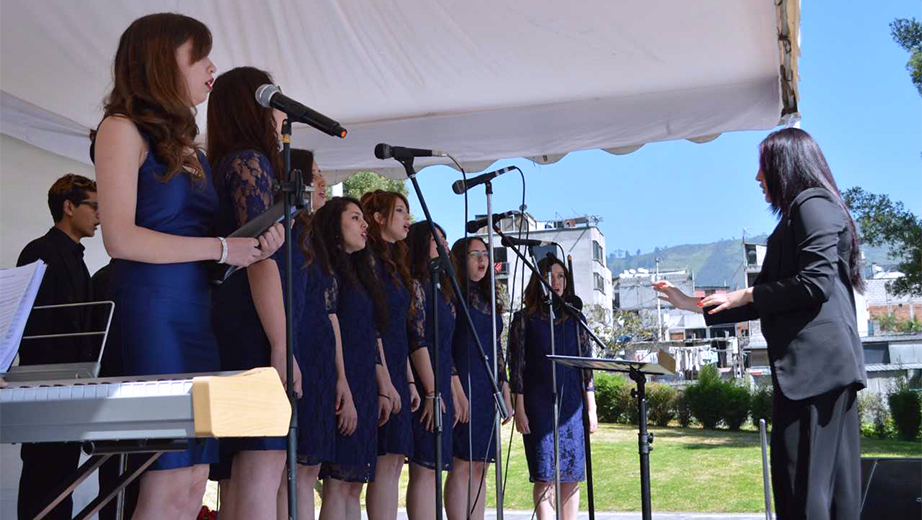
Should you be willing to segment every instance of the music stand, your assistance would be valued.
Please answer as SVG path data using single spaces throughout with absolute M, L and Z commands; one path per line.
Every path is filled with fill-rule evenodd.
M 647 375 L 675 375 L 675 360 L 665 351 L 660 349 L 657 354 L 657 362 L 633 361 L 618 359 L 588 358 L 576 356 L 548 355 L 547 357 L 554 363 L 573 368 L 627 373 L 632 380 L 636 382 L 638 388 L 632 392 L 632 396 L 637 398 L 638 404 L 639 437 L 638 444 L 640 459 L 642 507 L 642 520 L 652 520 L 650 489 L 649 454 L 653 440 L 653 434 L 647 432 L 646 417 L 645 384 Z

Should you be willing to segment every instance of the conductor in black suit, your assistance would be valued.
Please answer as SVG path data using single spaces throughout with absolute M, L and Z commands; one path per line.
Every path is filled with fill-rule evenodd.
M 35 306 L 87 302 L 92 300 L 92 286 L 90 276 L 83 258 L 85 247 L 79 243 L 84 238 L 94 236 L 99 223 L 95 181 L 82 176 L 69 174 L 55 181 L 48 193 L 48 204 L 55 225 L 44 235 L 30 242 L 21 252 L 16 266 L 26 265 L 40 259 L 48 265 L 35 301 Z M 77 468 L 79 461 L 79 444 L 73 443 L 22 444 L 21 457 L 23 463 L 18 499 L 18 515 L 20 519 L 32 518 L 47 504 L 43 502 L 51 491 Z M 20 365 L 84 362 L 96 360 L 100 341 L 90 336 L 28 340 L 22 341 L 19 352 Z M 23 335 L 63 334 L 88 331 L 90 326 L 90 312 L 87 307 L 32 311 Z M 72 500 L 69 496 L 46 519 L 72 518 Z
M 752 287 L 725 294 L 715 294 L 700 300 L 688 296 L 664 280 L 653 285 L 663 299 L 682 309 L 703 312 L 708 325 L 760 319 L 762 331 L 767 341 L 773 386 L 773 426 L 771 436 L 771 473 L 778 519 L 859 519 L 860 509 L 860 469 L 859 424 L 855 393 L 867 385 L 862 346 L 857 330 L 854 290 L 865 290 L 859 267 L 860 253 L 856 230 L 819 146 L 806 132 L 792 127 L 772 133 L 760 145 L 759 171 L 756 177 L 770 206 L 781 220 L 768 239 L 762 270 Z

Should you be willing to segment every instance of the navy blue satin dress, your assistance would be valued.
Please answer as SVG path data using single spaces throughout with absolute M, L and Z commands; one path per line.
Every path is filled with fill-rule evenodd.
M 384 288 L 389 312 L 389 323 L 387 328 L 381 335 L 384 353 L 391 380 L 400 396 L 402 405 L 400 412 L 390 417 L 387 423 L 380 427 L 378 433 L 378 455 L 395 454 L 409 456 L 413 455 L 412 414 L 410 410 L 409 385 L 406 371 L 408 355 L 408 318 L 410 303 L 410 294 L 408 289 L 404 286 L 399 277 L 395 280 L 380 259 L 376 259 L 378 274 Z
M 325 272 L 316 259 L 308 264 L 300 245 L 307 242 L 302 224 L 298 221 L 292 229 L 292 257 L 293 293 L 292 312 L 296 353 L 299 353 L 299 365 L 301 370 L 303 396 L 298 402 L 298 460 L 300 464 L 313 465 L 333 461 L 336 439 L 335 392 L 336 379 L 335 358 L 335 334 L 328 314 L 335 314 L 339 290 L 336 278 L 331 274 Z M 285 277 L 284 247 L 274 255 L 279 265 L 284 295 Z
M 512 392 L 524 395 L 525 409 L 531 433 L 522 436 L 531 481 L 552 482 L 554 478 L 552 364 L 546 356 L 551 354 L 549 319 L 539 311 L 531 315 L 521 311 L 514 316 L 509 338 L 509 361 Z M 584 432 L 582 418 L 584 390 L 591 387 L 591 379 L 587 386 L 583 385 L 579 371 L 568 367 L 557 366 L 556 371 L 559 402 L 560 476 L 562 482 L 578 482 L 584 480 L 585 461 Z M 577 329 L 577 324 L 572 317 L 562 322 L 558 319 L 554 329 L 556 348 L 557 355 L 590 356 L 588 337 Z
M 490 377 L 484 367 L 480 354 L 467 326 L 463 323 L 459 323 L 456 328 L 453 346 L 454 361 L 463 388 L 470 404 L 470 422 L 466 424 L 459 423 L 454 429 L 453 457 L 465 460 L 495 462 L 495 449 L 496 444 L 494 423 L 495 405 Z M 491 309 L 488 302 L 484 302 L 479 293 L 473 292 L 471 296 L 470 313 L 477 334 L 488 358 L 491 371 L 493 366 L 492 329 Z M 506 380 L 504 355 L 500 341 L 503 325 L 501 317 L 497 316 L 496 321 L 497 333 L 498 383 L 501 389 L 502 383 Z
M 220 367 L 217 343 L 211 329 L 212 306 L 208 262 L 155 264 L 116 259 L 112 261 L 110 293 L 116 304 L 113 325 L 119 330 L 110 338 L 116 338 L 122 350 L 126 375 L 182 374 L 218 371 Z M 210 167 L 202 154 L 198 157 L 204 169 L 204 179 L 195 180 L 185 172 L 176 173 L 168 182 L 163 182 L 166 169 L 152 146 L 138 172 L 135 225 L 163 233 L 188 237 L 214 236 L 213 226 L 218 210 L 218 199 L 213 183 Z M 218 456 L 217 441 L 213 439 L 191 439 L 190 449 L 180 452 L 167 452 L 160 456 L 150 468 L 155 470 L 174 469 L 200 464 L 216 462 Z
M 341 331 L 344 368 L 357 413 L 357 428 L 350 436 L 344 436 L 336 432 L 334 457 L 332 462 L 322 464 L 321 478 L 329 477 L 348 482 L 370 482 L 374 480 L 377 456 L 377 383 L 375 375 L 377 360 L 377 332 L 374 319 L 375 313 L 374 301 L 358 280 L 349 282 L 339 279 L 340 291 L 336 309 Z
M 454 410 L 451 389 L 451 378 L 454 371 L 452 352 L 452 347 L 456 318 L 455 306 L 440 293 L 436 299 L 432 297 L 431 284 L 414 281 L 414 300 L 412 310 L 410 333 L 412 351 L 422 348 L 429 348 L 430 360 L 434 360 L 434 339 L 438 333 L 439 361 L 439 386 L 441 390 L 441 397 L 446 406 L 446 410 L 443 414 L 442 452 L 443 470 L 450 470 L 452 463 L 452 426 L 454 419 Z M 414 452 L 410 462 L 435 470 L 435 432 L 429 432 L 419 421 L 423 408 L 422 404 L 413 415 Z M 414 376 L 420 396 L 424 399 L 426 394 L 414 365 Z M 437 332 L 433 317 L 434 305 L 438 306 L 438 328 Z
M 253 301 L 246 269 L 241 269 L 233 274 L 213 292 L 213 325 L 220 352 L 221 371 L 235 371 L 271 366 L 269 341 L 264 330 Z M 241 226 L 268 210 L 274 202 L 271 185 L 275 175 L 271 164 L 267 157 L 254 150 L 243 150 L 224 158 L 213 170 L 219 201 L 219 211 L 216 232 L 217 236 L 228 236 Z M 220 452 L 222 465 L 226 465 L 237 451 L 286 450 L 286 437 L 260 437 L 254 438 L 238 438 L 222 440 Z

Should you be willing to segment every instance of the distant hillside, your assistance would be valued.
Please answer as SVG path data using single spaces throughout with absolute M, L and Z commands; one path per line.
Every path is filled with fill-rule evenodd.
M 687 269 L 694 273 L 697 285 L 730 285 L 734 274 L 742 262 L 742 244 L 740 239 L 734 238 L 705 244 L 688 244 L 658 249 L 653 252 L 632 255 L 628 253 L 622 258 L 616 258 L 614 254 L 608 255 L 607 263 L 614 277 L 628 269 L 646 268 L 651 270 L 655 268 L 655 259 L 660 258 L 660 270 Z M 876 248 L 864 247 L 866 263 L 897 264 L 897 260 L 890 259 L 885 248 Z M 747 242 L 765 243 L 768 235 L 764 234 L 747 238 Z M 618 248 L 610 245 L 610 250 Z

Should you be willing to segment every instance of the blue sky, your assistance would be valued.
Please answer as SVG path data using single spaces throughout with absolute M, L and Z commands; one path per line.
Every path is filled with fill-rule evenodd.
M 754 180 L 757 168 L 757 145 L 769 132 L 731 132 L 703 145 L 682 141 L 648 144 L 630 155 L 616 156 L 598 150 L 572 153 L 553 165 L 538 166 L 522 159 L 496 162 L 495 168 L 515 164 L 525 172 L 528 210 L 540 220 L 591 214 L 603 217 L 599 227 L 606 236 L 607 254 L 617 249 L 650 252 L 653 248 L 741 237 L 744 227 L 749 235 L 771 232 L 776 221 L 768 209 Z M 889 23 L 897 17 L 922 19 L 922 4 L 917 0 L 874 2 L 811 0 L 802 2 L 800 80 L 800 109 L 803 127 L 819 141 L 841 189 L 857 185 L 875 193 L 887 193 L 918 215 L 922 214 L 922 101 L 905 68 L 909 54 L 895 44 L 890 36 Z M 425 168 L 417 177 L 435 220 L 445 228 L 451 242 L 462 235 L 464 198 L 451 192 L 450 186 L 460 175 L 444 167 Z M 521 202 L 521 179 L 514 171 L 494 181 L 494 211 L 517 208 Z M 470 214 L 485 213 L 483 189 L 471 190 Z M 423 214 L 410 184 L 412 213 L 419 219 Z

